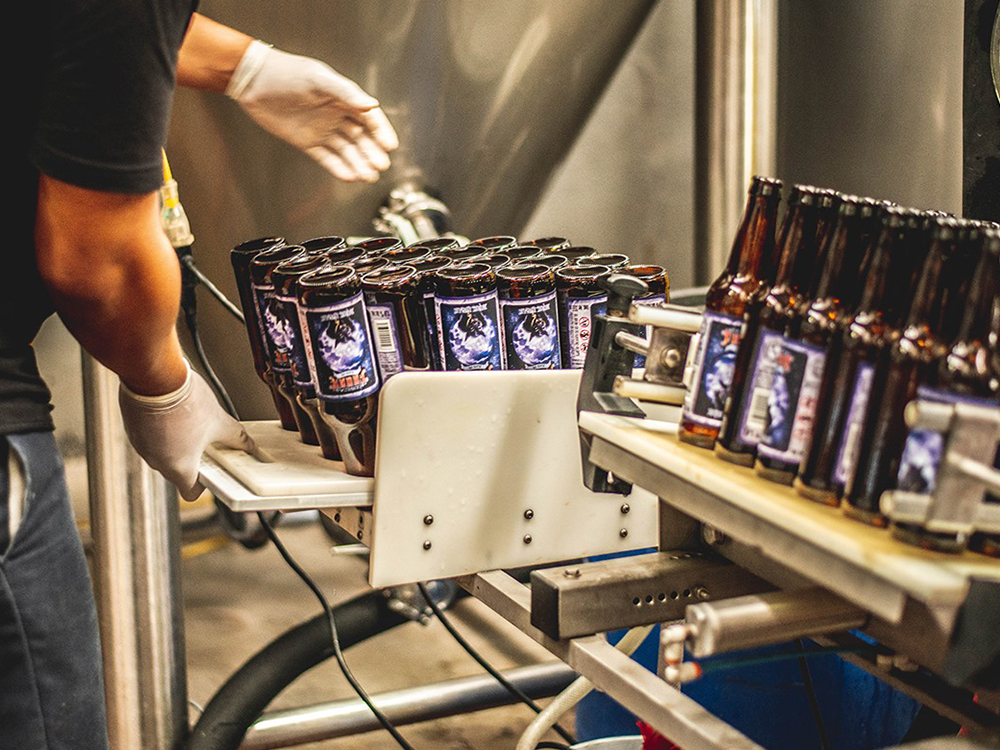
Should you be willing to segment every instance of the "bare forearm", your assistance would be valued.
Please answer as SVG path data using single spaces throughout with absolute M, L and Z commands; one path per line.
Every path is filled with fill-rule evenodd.
M 155 193 L 149 196 L 117 196 L 78 189 L 43 177 L 40 186 L 35 238 L 39 268 L 57 310 L 69 330 L 92 356 L 117 373 L 133 392 L 152 396 L 172 391 L 182 384 L 187 373 L 175 328 L 180 288 L 180 274 L 177 259 L 160 230 Z
M 185 87 L 223 92 L 252 38 L 238 31 L 195 13 L 193 16 L 179 53 L 177 73 L 177 83 Z

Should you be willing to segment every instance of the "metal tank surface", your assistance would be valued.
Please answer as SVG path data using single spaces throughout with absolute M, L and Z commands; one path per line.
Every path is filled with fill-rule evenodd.
M 345 0 L 335 3 L 300 0 L 275 5 L 257 1 L 205 0 L 199 11 L 285 50 L 320 58 L 379 98 L 401 139 L 390 169 L 376 185 L 338 183 L 310 159 L 264 132 L 231 102 L 217 96 L 178 91 L 167 148 L 195 234 L 194 254 L 200 267 L 228 293 L 234 290 L 226 254 L 237 241 L 274 232 L 296 241 L 324 234 L 372 234 L 372 220 L 394 186 L 410 184 L 426 188 L 448 205 L 453 229 L 472 236 L 520 232 L 530 216 L 555 166 L 563 159 L 654 4 L 653 0 L 621 0 L 615 3 L 515 0 L 500 3 L 483 0 Z M 205 340 L 238 404 L 265 405 L 259 388 L 243 370 L 244 346 L 231 347 L 235 332 L 205 305 Z M 245 406 L 246 417 L 264 416 Z

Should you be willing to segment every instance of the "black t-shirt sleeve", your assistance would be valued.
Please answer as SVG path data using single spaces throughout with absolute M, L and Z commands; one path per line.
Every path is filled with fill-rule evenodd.
M 161 149 L 165 142 L 176 75 L 177 53 L 195 6 L 196 0 L 51 0 L 46 17 L 49 51 L 47 68 L 42 74 L 38 115 L 29 147 L 30 157 L 40 171 L 52 177 L 85 188 L 115 192 L 137 193 L 155 191 L 162 181 Z

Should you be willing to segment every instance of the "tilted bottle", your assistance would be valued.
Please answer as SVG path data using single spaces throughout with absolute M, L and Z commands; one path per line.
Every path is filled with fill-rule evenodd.
M 360 280 L 353 268 L 343 265 L 307 274 L 298 280 L 298 308 L 311 370 L 314 376 L 317 396 L 322 403 L 322 412 L 329 417 L 327 423 L 334 433 L 348 473 L 370 476 L 374 473 L 375 428 L 377 423 L 378 391 L 381 384 L 371 337 Z
M 390 377 L 405 370 L 429 370 L 431 366 L 428 348 L 426 314 L 419 285 L 418 271 L 409 266 L 391 265 L 366 273 L 361 279 L 370 327 L 382 381 L 387 382 Z
M 436 272 L 452 263 L 447 257 L 433 255 L 413 261 L 408 265 L 417 272 L 417 282 L 424 308 L 427 327 L 427 339 L 430 353 L 431 369 L 436 370 L 443 370 L 437 334 L 435 299 Z
M 970 230 L 970 241 L 980 243 L 979 260 L 974 271 L 967 304 L 962 312 L 958 333 L 953 344 L 944 356 L 939 358 L 923 383 L 917 387 L 916 397 L 922 401 L 950 404 L 965 403 L 989 407 L 1000 407 L 1000 365 L 998 361 L 996 344 L 998 319 L 1000 308 L 1000 233 L 993 229 Z M 930 495 L 935 490 L 938 472 L 944 457 L 944 435 L 930 430 L 914 429 L 909 431 L 903 450 L 896 485 L 898 490 Z M 894 536 L 917 546 L 944 551 L 956 551 L 965 547 L 965 534 L 930 530 L 907 524 L 893 524 Z
M 297 429 L 291 405 L 278 389 L 277 381 L 271 370 L 269 358 L 261 333 L 257 307 L 253 292 L 250 271 L 250 264 L 256 256 L 263 252 L 286 244 L 285 238 L 277 237 L 263 237 L 237 244 L 231 251 L 230 256 L 246 327 L 255 371 L 270 391 L 282 428 L 293 431 Z
M 880 512 L 879 504 L 882 493 L 895 487 L 906 434 L 904 408 L 916 395 L 918 386 L 927 380 L 937 360 L 951 343 L 949 336 L 957 335 L 957 325 L 969 286 L 973 266 L 968 250 L 967 229 L 960 220 L 942 219 L 937 221 L 932 241 L 901 336 L 886 349 L 876 363 L 871 388 L 874 395 L 859 438 L 855 471 L 846 493 L 844 511 L 848 516 L 872 525 L 885 526 L 886 520 Z
M 757 176 L 753 178 L 743 219 L 736 235 L 726 267 L 707 291 L 702 325 L 698 337 L 693 373 L 682 411 L 678 433 L 680 441 L 706 448 L 712 449 L 718 436 L 733 377 L 733 370 L 743 333 L 744 318 L 755 295 L 773 281 L 774 266 L 775 228 L 782 184 L 780 180 Z
M 568 266 L 559 269 L 555 272 L 562 358 L 562 366 L 567 369 L 583 369 L 592 331 L 593 315 L 605 314 L 608 295 L 602 283 L 612 272 L 605 266 Z
M 497 370 L 506 369 L 495 272 L 484 263 L 451 264 L 435 273 L 435 316 L 440 359 L 445 370 Z

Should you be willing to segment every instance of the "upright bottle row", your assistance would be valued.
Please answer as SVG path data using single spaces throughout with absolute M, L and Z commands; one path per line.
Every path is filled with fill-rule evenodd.
M 907 429 L 903 410 L 912 399 L 1000 406 L 1000 232 L 997 225 L 801 185 L 793 186 L 779 230 L 777 219 L 781 182 L 756 176 L 726 269 L 710 287 L 689 389 L 682 413 L 680 440 L 713 450 L 723 460 L 753 468 L 762 478 L 792 486 L 805 498 L 843 508 L 849 516 L 872 525 L 888 525 L 878 508 L 882 493 L 895 488 L 930 494 L 943 455 L 941 434 Z M 969 542 L 962 534 L 934 533 L 896 524 L 892 530 L 897 537 L 928 548 L 958 550 Z M 971 542 L 979 551 L 1000 554 L 1000 539 L 981 535 Z
M 637 275 L 649 284 L 648 304 L 669 299 L 669 280 L 662 267 L 632 265 L 625 254 L 601 253 L 554 236 L 521 244 L 512 236 L 482 237 L 463 246 L 453 238 L 439 238 L 404 247 L 398 240 L 382 236 L 350 244 L 342 237 L 321 237 L 293 246 L 281 238 L 262 238 L 239 244 L 231 254 L 257 373 L 270 388 L 283 428 L 298 431 L 304 443 L 320 446 L 325 457 L 344 461 L 350 473 L 372 475 L 378 388 L 388 379 L 402 371 L 582 368 L 589 341 L 592 313 L 602 313 L 608 297 L 601 282 L 613 272 Z

